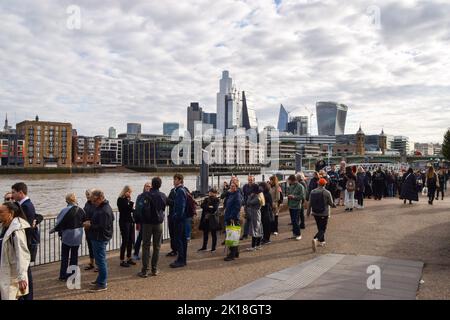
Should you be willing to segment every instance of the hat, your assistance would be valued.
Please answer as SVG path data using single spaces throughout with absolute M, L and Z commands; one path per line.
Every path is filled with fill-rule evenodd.
M 318 182 L 320 186 L 325 186 L 327 184 L 327 180 L 323 178 L 319 179 L 319 182 Z

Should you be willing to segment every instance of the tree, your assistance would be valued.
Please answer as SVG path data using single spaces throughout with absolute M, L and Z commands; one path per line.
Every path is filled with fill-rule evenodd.
M 450 129 L 448 129 L 444 137 L 444 141 L 442 147 L 442 153 L 445 158 L 450 161 Z

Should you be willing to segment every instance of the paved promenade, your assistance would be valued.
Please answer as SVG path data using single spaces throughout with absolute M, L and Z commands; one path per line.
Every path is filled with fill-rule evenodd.
M 271 237 L 272 243 L 255 252 L 243 251 L 251 245 L 249 240 L 242 242 L 240 259 L 230 262 L 223 261 L 224 247 L 220 246 L 216 253 L 205 252 L 196 253 L 201 244 L 201 239 L 192 240 L 189 245 L 188 264 L 186 268 L 172 269 L 168 266 L 174 259 L 164 256 L 170 249 L 167 241 L 162 245 L 160 263 L 160 276 L 143 279 L 136 277 L 141 265 L 125 268 L 119 267 L 118 252 L 109 253 L 109 288 L 106 292 L 88 293 L 88 285 L 97 275 L 91 271 L 82 271 L 82 290 L 68 290 L 64 283 L 58 282 L 59 263 L 33 268 L 35 299 L 212 299 L 223 296 L 261 279 L 284 275 L 276 281 L 288 280 L 289 270 L 293 279 L 301 279 L 301 271 L 319 266 L 324 263 L 332 266 L 317 277 L 302 284 L 298 289 L 309 289 L 301 293 L 292 289 L 293 294 L 279 297 L 285 299 L 332 299 L 336 295 L 330 295 L 330 290 L 321 290 L 318 286 L 342 279 L 342 272 L 352 259 L 362 259 L 364 268 L 367 259 L 374 259 L 390 267 L 382 277 L 389 274 L 388 281 L 404 282 L 398 266 L 400 260 L 409 260 L 411 276 L 417 284 L 403 283 L 405 297 L 390 291 L 391 296 L 412 300 L 417 290 L 417 299 L 450 299 L 450 198 L 430 206 L 425 198 L 421 198 L 419 203 L 408 205 L 397 199 L 367 200 L 365 209 L 346 213 L 342 207 L 333 210 L 327 233 L 327 247 L 318 249 L 317 254 L 311 251 L 311 240 L 317 229 L 313 218 L 309 218 L 301 241 L 290 240 L 291 235 L 288 214 L 285 210 L 280 217 L 280 235 Z M 345 295 L 344 288 L 334 287 L 336 293 L 346 299 L 363 299 L 370 298 L 367 291 L 357 297 Z M 362 269 L 348 273 L 353 277 L 362 276 Z M 277 298 L 273 290 L 266 293 L 271 300 Z M 85 265 L 87 259 L 83 258 L 80 262 Z M 386 291 L 393 286 L 385 286 Z M 420 279 L 425 281 L 418 286 Z M 365 280 L 370 275 L 364 274 Z

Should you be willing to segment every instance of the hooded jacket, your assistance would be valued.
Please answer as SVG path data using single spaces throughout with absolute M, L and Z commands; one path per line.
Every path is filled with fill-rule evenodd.
M 25 280 L 28 284 L 28 270 L 30 262 L 30 255 L 27 244 L 25 229 L 30 228 L 29 222 L 19 217 L 13 219 L 6 232 L 3 239 L 1 249 L 0 274 L 0 292 L 2 300 L 15 300 L 19 297 L 29 293 L 28 286 L 25 292 L 20 292 L 18 282 Z M 0 230 L 2 230 L 4 226 L 0 226 Z

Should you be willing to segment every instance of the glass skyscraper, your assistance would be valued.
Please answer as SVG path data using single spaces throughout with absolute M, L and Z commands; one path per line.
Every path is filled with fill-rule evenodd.
M 282 104 L 281 103 L 280 108 L 278 121 L 278 125 L 277 127 L 278 131 L 282 132 L 287 131 L 288 127 L 288 113 Z
M 348 108 L 346 105 L 340 104 L 333 102 L 316 102 L 316 109 L 318 129 L 318 134 L 331 136 L 340 135 L 344 134 L 345 128 L 346 119 Z

